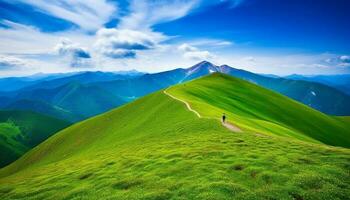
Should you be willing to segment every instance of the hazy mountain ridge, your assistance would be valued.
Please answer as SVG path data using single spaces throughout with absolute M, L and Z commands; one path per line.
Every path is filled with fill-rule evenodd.
M 328 114 L 337 115 L 350 115 L 350 105 L 346 102 L 350 102 L 349 96 L 331 87 L 318 83 L 300 80 L 292 80 L 284 78 L 278 78 L 265 76 L 239 69 L 233 68 L 227 65 L 216 66 L 209 62 L 204 61 L 186 69 L 180 68 L 168 71 L 150 74 L 145 74 L 133 72 L 122 74 L 118 74 L 107 72 L 88 72 L 80 73 L 48 80 L 44 79 L 40 82 L 31 85 L 14 91 L 6 92 L 0 92 L 0 98 L 2 101 L 0 108 L 5 109 L 22 109 L 35 111 L 41 113 L 47 113 L 52 116 L 71 121 L 78 121 L 101 113 L 130 101 L 166 87 L 204 76 L 214 72 L 219 72 L 243 79 L 278 92 L 307 105 Z M 46 102 L 41 108 L 39 102 Z M 47 106 L 48 112 L 44 111 Z
M 332 75 L 313 75 L 307 76 L 295 74 L 291 75 L 284 77 L 288 79 L 299 80 L 303 80 L 308 81 L 321 83 L 335 88 L 349 95 L 350 95 L 350 74 Z

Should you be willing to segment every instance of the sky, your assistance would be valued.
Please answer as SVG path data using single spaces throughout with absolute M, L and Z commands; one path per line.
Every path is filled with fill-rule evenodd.
M 107 71 L 136 70 L 146 72 L 156 72 L 179 68 L 189 67 L 205 59 L 219 66 L 224 64 L 258 73 L 282 75 L 295 74 L 350 74 L 350 1 L 346 0 L 112 0 L 0 0 L 0 76 L 20 76 L 38 73 L 50 73 L 80 71 Z

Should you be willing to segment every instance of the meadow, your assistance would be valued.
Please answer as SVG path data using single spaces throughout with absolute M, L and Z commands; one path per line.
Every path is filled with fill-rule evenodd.
M 210 76 L 171 88 L 168 92 L 189 102 L 193 108 L 208 118 L 199 118 L 181 102 L 173 99 L 160 91 L 103 114 L 78 123 L 59 132 L 27 153 L 17 161 L 0 170 L 0 199 L 7 199 L 299 199 L 347 199 L 350 195 L 350 149 L 322 144 L 326 142 L 341 146 L 348 145 L 347 140 L 341 141 L 344 136 L 340 132 L 328 141 L 314 133 L 305 132 L 307 126 L 298 118 L 299 127 L 292 127 L 292 121 L 278 118 L 278 113 L 283 113 L 291 118 L 295 117 L 294 110 L 306 110 L 323 122 L 333 125 L 341 131 L 347 125 L 346 120 L 338 119 L 328 116 L 320 116 L 287 98 L 266 90 L 244 81 L 235 81 L 218 74 Z M 219 120 L 223 110 L 228 114 L 228 120 L 243 129 L 242 133 L 233 132 L 225 128 Z M 247 86 L 251 87 L 251 96 L 244 93 L 240 96 L 231 96 L 219 83 L 241 89 Z M 248 107 L 250 98 L 270 103 L 276 114 L 267 113 L 263 106 Z M 260 92 L 274 98 L 269 100 L 259 99 L 253 91 Z M 235 99 L 242 104 L 236 104 L 237 108 L 228 103 L 229 99 Z M 242 107 L 246 108 L 248 115 L 238 109 Z M 305 113 L 297 117 L 309 116 Z M 217 96 L 224 93 L 227 96 Z M 207 95 L 213 95 L 210 100 Z M 241 99 L 246 95 L 248 99 Z M 220 93 L 211 93 L 215 90 Z

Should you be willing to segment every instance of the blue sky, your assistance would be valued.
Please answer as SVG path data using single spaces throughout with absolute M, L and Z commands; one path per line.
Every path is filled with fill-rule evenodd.
M 141 71 L 156 72 L 181 67 L 188 67 L 202 60 L 208 60 L 218 65 L 225 64 L 259 73 L 269 73 L 283 75 L 296 73 L 301 74 L 333 74 L 350 73 L 350 28 L 349 24 L 350 14 L 350 1 L 344 0 L 202 0 L 124 0 L 117 1 L 97 0 L 54 0 L 50 1 L 40 0 L 0 0 L 0 76 L 17 76 L 41 72 L 45 73 L 94 70 L 112 71 L 136 69 Z

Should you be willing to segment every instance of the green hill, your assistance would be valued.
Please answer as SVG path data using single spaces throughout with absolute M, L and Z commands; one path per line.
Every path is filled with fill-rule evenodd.
M 22 136 L 21 133 L 20 129 L 12 123 L 7 123 L 1 122 L 3 123 L 0 123 L 0 158 L 1 158 L 0 162 L 0 166 L 2 167 L 10 163 L 18 158 L 25 153 L 25 152 L 29 150 L 29 148 L 21 143 Z
M 293 137 L 307 141 L 320 142 L 331 145 L 337 146 L 350 147 L 350 123 L 346 123 L 338 118 L 329 116 L 288 98 L 284 96 L 245 81 L 222 74 L 217 73 L 189 83 L 183 84 L 170 88 L 168 92 L 191 104 L 193 108 L 204 116 L 218 118 L 224 113 L 228 114 L 228 119 L 249 132 L 254 132 Z
M 349 123 L 350 125 L 350 116 L 344 116 L 340 117 L 336 117 L 339 119 L 344 121 L 345 122 Z
M 191 106 L 203 115 L 216 118 L 222 114 L 221 101 L 231 122 L 239 126 L 244 132 L 238 133 L 227 130 L 217 119 L 207 118 L 199 118 L 181 102 L 172 98 L 160 91 L 106 113 L 78 123 L 56 134 L 27 153 L 14 163 L 0 170 L 0 199 L 168 199 L 346 199 L 350 194 L 349 170 L 350 150 L 345 148 L 328 146 L 318 142 L 316 133 L 305 133 L 304 115 L 300 114 L 296 120 L 294 110 L 301 112 L 310 112 L 313 116 L 321 118 L 326 123 L 340 125 L 333 131 L 342 130 L 344 125 L 342 122 L 314 111 L 285 97 L 246 82 L 221 75 L 214 75 L 171 88 L 167 91 L 176 97 L 190 101 Z M 225 85 L 231 85 L 231 88 L 245 88 L 252 91 L 239 95 L 238 91 L 226 91 Z M 270 104 L 270 107 L 250 105 L 247 99 L 256 99 L 255 103 Z M 287 119 L 278 120 L 278 111 L 286 113 Z M 339 134 L 330 142 L 339 142 L 337 137 L 344 137 Z M 300 124 L 296 127 L 284 127 L 294 125 L 293 120 Z M 233 109 L 232 99 L 239 109 Z M 294 109 L 288 109 L 284 106 L 294 106 Z M 260 99 L 264 96 L 274 99 Z M 214 91 L 223 92 L 210 94 Z
M 69 123 L 60 120 L 36 113 L 27 111 L 0 111 L 0 167 L 2 167 L 10 163 L 18 158 L 30 149 L 34 147 L 58 131 L 70 125 Z

